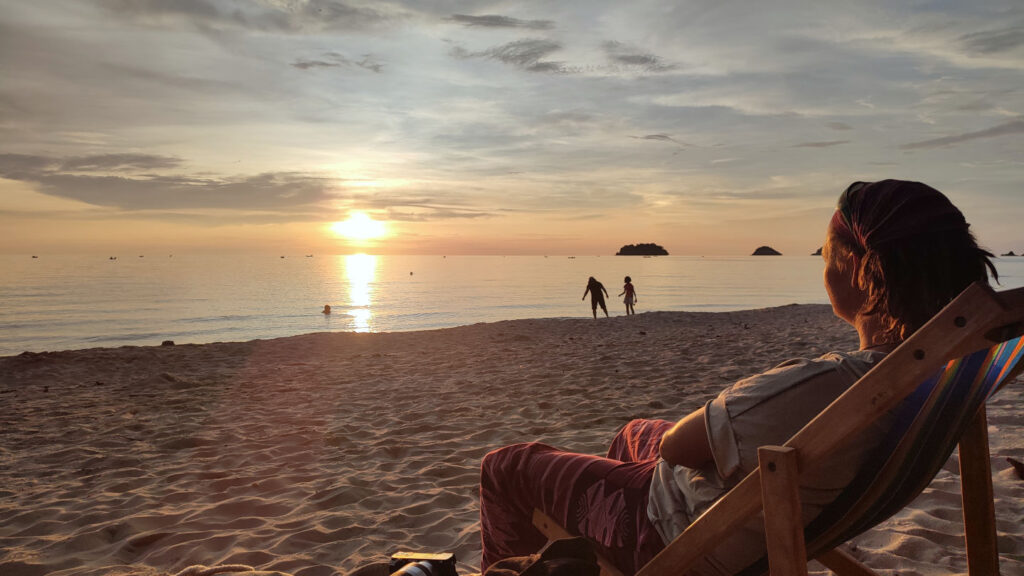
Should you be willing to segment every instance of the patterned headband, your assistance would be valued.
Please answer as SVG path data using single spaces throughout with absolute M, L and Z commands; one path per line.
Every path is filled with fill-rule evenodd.
M 893 242 L 924 234 L 933 234 L 968 229 L 968 224 L 959 210 L 940 191 L 918 182 L 895 180 L 885 180 L 876 182 L 854 182 L 840 195 L 832 222 L 835 232 L 865 251 Z

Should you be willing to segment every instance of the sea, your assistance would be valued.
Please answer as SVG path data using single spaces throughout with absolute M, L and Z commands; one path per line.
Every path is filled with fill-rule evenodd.
M 43 255 L 0 255 L 0 355 L 99 347 L 159 345 L 167 339 L 179 344 L 265 339 L 319 332 L 387 332 L 424 330 L 523 318 L 578 318 L 591 316 L 590 300 L 581 301 L 589 276 L 597 278 L 607 288 L 609 315 L 620 316 L 626 312 L 621 296 L 624 276 L 631 276 L 637 295 L 636 311 L 731 311 L 793 304 L 829 303 L 822 284 L 823 260 L 815 256 L 702 257 L 698 256 L 519 256 L 229 255 L 146 254 L 129 256 Z M 1003 289 L 1024 286 L 1024 258 L 1001 258 L 996 261 Z M 332 314 L 322 314 L 325 305 L 331 305 Z

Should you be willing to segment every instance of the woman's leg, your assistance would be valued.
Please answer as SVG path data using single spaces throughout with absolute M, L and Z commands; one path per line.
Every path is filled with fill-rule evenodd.
M 644 462 L 660 458 L 659 449 L 661 438 L 674 424 L 673 422 L 662 420 L 633 419 L 620 430 L 612 441 L 608 451 L 607 458 L 626 462 Z
M 540 509 L 572 533 L 588 537 L 599 545 L 606 556 L 628 575 L 665 547 L 646 514 L 649 487 L 656 461 L 629 463 L 595 456 L 565 452 L 540 443 L 529 443 L 505 447 L 487 454 L 482 461 L 480 495 L 482 546 L 481 571 L 501 558 L 533 554 L 548 541 L 532 524 L 532 509 Z

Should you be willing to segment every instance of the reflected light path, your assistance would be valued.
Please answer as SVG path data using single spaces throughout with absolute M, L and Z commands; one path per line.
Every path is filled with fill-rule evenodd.
M 345 256 L 346 275 L 349 282 L 349 303 L 350 307 L 348 314 L 353 318 L 354 332 L 369 332 L 372 318 L 372 313 L 370 309 L 372 292 L 371 285 L 375 281 L 376 265 L 376 256 L 361 254 Z

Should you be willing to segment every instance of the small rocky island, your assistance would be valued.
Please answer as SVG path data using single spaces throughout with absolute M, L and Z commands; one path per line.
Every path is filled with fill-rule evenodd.
M 1011 249 L 1010 251 L 1001 255 L 1002 256 L 1006 257 L 1008 256 L 1010 257 L 1017 256 Z
M 666 249 L 659 245 L 651 243 L 634 244 L 625 245 L 615 254 L 618 256 L 665 256 L 669 255 Z
M 810 255 L 814 256 L 821 256 L 822 254 L 823 247 L 819 247 L 815 252 Z
M 778 255 L 782 255 L 781 253 L 774 249 L 768 246 L 760 246 L 751 254 L 755 256 Z

